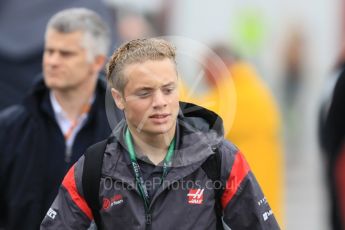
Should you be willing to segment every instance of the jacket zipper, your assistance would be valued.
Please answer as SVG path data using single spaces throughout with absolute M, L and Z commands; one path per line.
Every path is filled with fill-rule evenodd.
M 145 215 L 146 227 L 147 230 L 151 230 L 152 224 L 152 216 L 150 211 L 145 211 Z

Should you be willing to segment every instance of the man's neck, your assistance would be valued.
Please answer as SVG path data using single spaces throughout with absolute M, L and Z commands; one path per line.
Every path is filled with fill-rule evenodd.
M 133 138 L 134 145 L 137 153 L 138 152 L 139 152 L 145 155 L 156 165 L 158 165 L 165 157 L 168 150 L 169 146 L 175 135 L 175 127 L 174 127 L 166 133 L 164 134 L 154 135 L 150 135 L 146 134 L 143 132 L 139 132 L 136 130 L 131 129 L 131 133 Z
M 90 101 L 95 91 L 95 88 L 96 84 L 91 85 L 86 88 L 82 88 L 70 90 L 62 91 L 56 90 L 52 90 L 52 92 L 60 106 L 66 114 L 68 118 L 68 119 L 73 120 L 77 119 L 84 111 L 87 106 L 89 106 Z

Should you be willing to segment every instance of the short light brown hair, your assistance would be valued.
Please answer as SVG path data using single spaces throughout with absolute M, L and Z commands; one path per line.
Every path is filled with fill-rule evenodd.
M 136 39 L 125 43 L 118 48 L 113 54 L 111 58 L 106 67 L 107 76 L 107 80 L 110 86 L 122 93 L 124 92 L 124 89 L 127 83 L 127 80 L 124 75 L 123 71 L 127 65 L 137 63 L 141 63 L 150 60 L 162 60 L 168 57 L 176 66 L 175 55 L 176 57 L 175 48 L 170 42 L 162 39 L 152 38 L 147 39 Z

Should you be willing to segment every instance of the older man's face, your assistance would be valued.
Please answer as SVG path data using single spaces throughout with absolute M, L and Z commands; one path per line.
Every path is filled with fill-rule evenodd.
M 43 58 L 43 69 L 45 82 L 48 87 L 54 90 L 64 91 L 73 90 L 88 85 L 92 81 L 94 81 L 95 69 L 95 61 L 88 60 L 87 51 L 82 45 L 83 37 L 83 32 L 79 31 L 68 33 L 61 33 L 53 29 L 48 29 L 46 36 L 44 53 Z

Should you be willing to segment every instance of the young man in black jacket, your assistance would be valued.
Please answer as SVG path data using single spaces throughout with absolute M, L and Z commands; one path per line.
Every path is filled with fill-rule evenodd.
M 271 209 L 247 163 L 240 151 L 232 144 L 224 139 L 221 120 L 215 113 L 194 105 L 180 103 L 178 95 L 178 78 L 175 60 L 175 50 L 169 42 L 159 39 L 137 39 L 124 44 L 114 53 L 109 63 L 107 76 L 115 103 L 124 113 L 126 119 L 118 125 L 109 139 L 105 142 L 103 152 L 89 151 L 70 169 L 64 179 L 58 195 L 41 225 L 41 229 L 87 229 L 92 221 L 96 222 L 98 229 L 234 229 L 266 229 L 279 229 Z M 89 154 L 102 154 L 99 183 L 84 185 L 94 177 L 84 178 L 86 171 L 90 171 Z M 97 188 L 94 199 L 87 202 L 85 197 L 89 197 L 88 186 Z M 99 204 L 98 210 L 91 207 L 91 203 Z M 218 160 L 210 167 L 216 153 Z M 212 171 L 220 173 L 212 179 Z M 221 186 L 221 196 L 215 195 Z
M 0 114 L 0 228 L 11 229 L 38 229 L 43 218 L 57 194 L 59 185 L 67 171 L 91 144 L 107 137 L 111 132 L 106 114 L 105 105 L 106 84 L 99 79 L 100 72 L 104 65 L 110 42 L 109 31 L 107 26 L 94 11 L 81 8 L 63 10 L 53 16 L 47 25 L 45 39 L 45 48 L 43 56 L 43 79 L 37 82 L 31 92 L 21 104 L 10 107 Z M 122 117 L 119 109 L 118 116 Z

